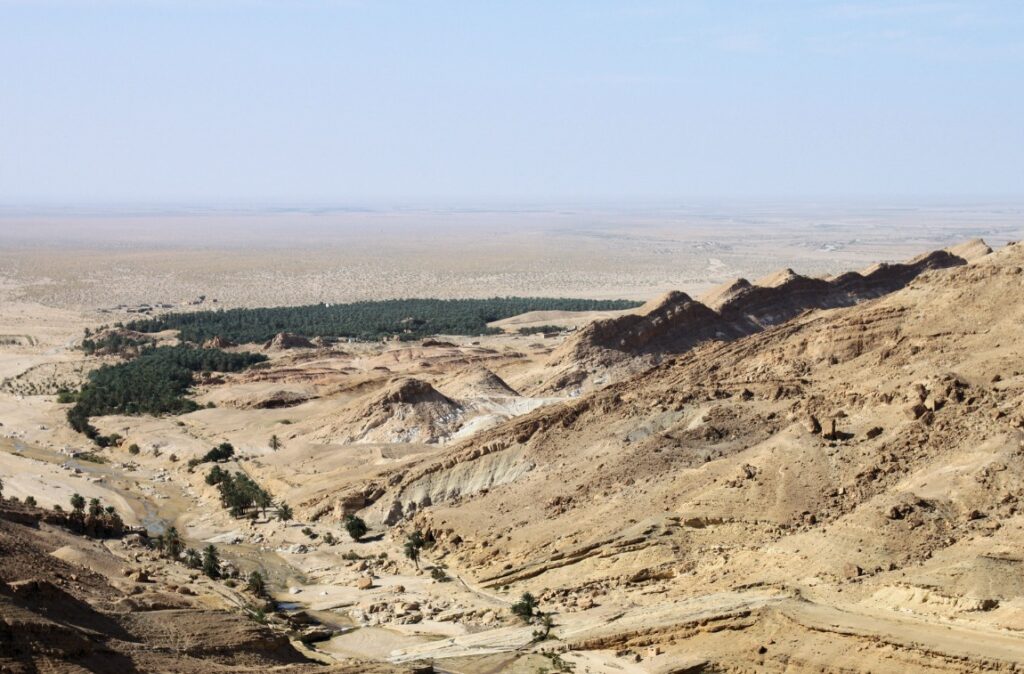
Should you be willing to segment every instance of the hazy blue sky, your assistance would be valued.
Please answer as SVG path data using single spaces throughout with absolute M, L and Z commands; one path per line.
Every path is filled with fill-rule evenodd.
M 407 2 L 323 0 L 0 0 L 0 205 L 31 201 L 266 201 L 355 203 L 382 200 L 557 200 L 740 197 L 1024 196 L 1024 1 L 682 1 Z

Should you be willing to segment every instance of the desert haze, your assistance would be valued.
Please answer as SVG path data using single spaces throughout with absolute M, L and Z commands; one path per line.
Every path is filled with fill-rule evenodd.
M 1021 568 L 1024 429 L 1019 302 L 1024 279 L 1019 207 L 968 208 L 611 210 L 119 213 L 102 215 L 6 214 L 0 263 L 0 478 L 1 661 L 9 671 L 126 671 L 453 672 L 1012 671 L 1024 658 Z

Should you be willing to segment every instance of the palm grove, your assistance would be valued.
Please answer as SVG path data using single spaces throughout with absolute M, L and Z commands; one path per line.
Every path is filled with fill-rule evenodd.
M 403 299 L 331 304 L 176 313 L 130 322 L 125 327 L 145 334 L 178 329 L 181 339 L 197 343 L 217 337 L 240 343 L 264 342 L 280 332 L 296 333 L 306 337 L 372 339 L 397 335 L 404 339 L 414 339 L 437 334 L 470 335 L 499 333 L 487 323 L 534 311 L 585 311 L 630 309 L 641 304 L 631 300 L 599 300 L 568 298 L 537 298 L 506 297 L 483 299 Z

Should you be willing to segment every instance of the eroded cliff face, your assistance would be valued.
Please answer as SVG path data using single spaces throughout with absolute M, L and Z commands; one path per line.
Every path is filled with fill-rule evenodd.
M 396 525 L 395 532 L 426 531 L 434 542 L 430 557 L 493 591 L 533 590 L 544 606 L 580 626 L 575 647 L 634 649 L 647 664 L 677 665 L 697 653 L 693 671 L 817 671 L 842 665 L 843 671 L 1008 671 L 1024 652 L 1023 640 L 1003 635 L 1019 628 L 1022 587 L 1015 574 L 1024 533 L 1020 504 L 1024 489 L 1024 342 L 1018 339 L 1024 319 L 1024 246 L 1011 245 L 996 253 L 965 258 L 943 252 L 855 276 L 813 281 L 785 274 L 761 285 L 739 284 L 718 296 L 715 309 L 675 293 L 646 314 L 602 323 L 582 333 L 593 344 L 684 350 L 641 374 L 485 431 L 435 457 L 381 476 L 364 512 Z M 676 336 L 695 316 L 730 326 L 757 325 L 751 334 L 690 344 L 692 334 Z M 870 648 L 867 659 L 849 655 Z
M 880 264 L 862 272 L 850 272 L 831 278 L 808 278 L 787 268 L 754 283 L 741 278 L 718 287 L 699 301 L 675 290 L 649 303 L 633 314 L 595 322 L 587 326 L 552 355 L 551 366 L 557 375 L 549 377 L 546 387 L 551 390 L 579 387 L 594 382 L 605 383 L 608 377 L 604 370 L 612 368 L 613 376 L 621 376 L 621 372 L 635 372 L 667 355 L 682 353 L 707 341 L 726 341 L 753 334 L 792 319 L 805 311 L 849 306 L 896 291 L 924 272 L 967 264 L 967 257 L 977 259 L 990 251 L 983 241 L 975 241 L 956 248 L 964 257 L 951 250 L 938 250 L 901 264 Z

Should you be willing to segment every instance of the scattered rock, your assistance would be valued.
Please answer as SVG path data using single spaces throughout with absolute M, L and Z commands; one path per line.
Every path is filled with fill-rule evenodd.
M 921 417 L 929 411 L 920 401 L 909 405 L 904 408 L 904 412 L 907 417 L 913 420 L 915 420 Z
M 813 415 L 808 415 L 802 422 L 804 427 L 809 433 L 817 435 L 821 433 L 822 429 L 820 421 Z
M 306 338 L 292 333 L 283 332 L 277 334 L 270 340 L 265 343 L 263 347 L 265 350 L 276 349 L 285 350 L 299 348 L 313 348 L 316 346 Z
M 153 582 L 149 572 L 145 569 L 136 569 L 130 571 L 127 575 L 129 579 L 137 583 L 149 583 Z

